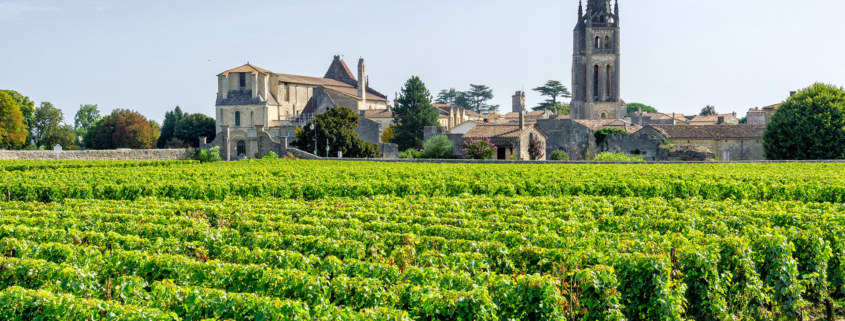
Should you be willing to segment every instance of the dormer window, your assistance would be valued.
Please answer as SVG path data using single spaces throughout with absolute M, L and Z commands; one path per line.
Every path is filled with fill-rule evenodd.
M 241 88 L 245 88 L 246 86 L 246 73 L 239 73 L 239 87 Z

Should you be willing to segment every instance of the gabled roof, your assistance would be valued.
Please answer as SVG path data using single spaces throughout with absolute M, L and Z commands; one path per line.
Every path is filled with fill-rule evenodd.
M 762 109 L 766 111 L 773 111 L 778 108 L 780 107 L 781 103 L 777 104 L 776 104 L 763 107 Z
M 378 109 L 376 110 L 365 110 L 361 111 L 363 117 L 366 118 L 393 118 L 393 114 L 392 110 L 388 109 Z
M 557 115 L 553 112 L 548 110 L 539 110 L 537 111 L 533 111 L 525 113 L 525 117 L 538 117 L 544 115 L 549 115 L 550 117 L 553 115 Z M 517 112 L 509 112 L 504 115 L 505 118 L 517 118 L 519 117 L 519 113 Z
M 339 81 L 353 86 L 357 88 L 357 83 L 358 81 L 355 76 L 341 57 L 336 55 L 333 60 L 328 70 L 323 78 L 334 79 Z
M 668 138 L 697 139 L 720 139 L 743 138 L 757 139 L 761 138 L 767 125 L 737 125 L 723 124 L 721 125 L 685 125 L 681 126 L 673 125 L 648 125 L 652 128 L 664 136 Z
M 719 115 L 708 115 L 704 116 L 700 115 L 695 116 L 689 121 L 700 122 L 717 122 L 719 117 L 724 117 L 724 119 L 728 119 L 730 117 L 736 117 L 732 114 L 721 114 Z
M 622 129 L 631 134 L 632 134 L 642 129 L 643 127 L 636 125 L 630 123 L 624 120 L 618 119 L 579 119 L 573 121 L 585 126 L 591 130 L 595 131 L 606 128 L 617 128 Z
M 229 74 L 230 73 L 249 73 L 254 74 L 256 73 L 273 74 L 273 73 L 264 69 L 248 64 L 232 69 L 225 71 L 217 76 L 225 76 Z
M 526 125 L 524 129 L 520 130 L 518 125 L 477 125 L 465 134 L 463 135 L 466 137 L 478 137 L 499 138 L 519 138 L 531 131 L 535 127 L 532 125 Z
M 687 119 L 684 114 L 680 113 L 671 113 L 673 114 L 665 113 L 653 113 L 643 112 L 641 117 L 652 117 L 653 120 L 662 120 L 673 119 L 683 121 L 687 121 Z

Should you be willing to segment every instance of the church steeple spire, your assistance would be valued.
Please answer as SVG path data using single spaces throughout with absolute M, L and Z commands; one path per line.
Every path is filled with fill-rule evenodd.
M 582 2 L 583 1 L 579 0 L 578 17 L 580 19 L 584 18 L 583 17 L 583 7 Z

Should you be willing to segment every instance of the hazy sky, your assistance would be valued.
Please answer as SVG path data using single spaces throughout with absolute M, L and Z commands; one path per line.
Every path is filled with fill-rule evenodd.
M 0 88 L 20 91 L 37 103 L 48 100 L 64 111 L 69 123 L 80 104 L 97 103 L 104 114 L 118 107 L 136 110 L 161 122 L 164 112 L 178 105 L 188 112 L 214 115 L 217 74 L 248 62 L 274 72 L 323 77 L 334 55 L 343 55 L 353 70 L 359 57 L 365 57 L 371 86 L 392 98 L 411 75 L 419 75 L 433 95 L 445 88 L 467 89 L 470 83 L 491 86 L 501 111 L 510 111 L 513 92 L 526 88 L 529 107 L 544 99 L 531 89 L 553 78 L 571 87 L 572 31 L 576 22 L 578 0 L 496 0 L 408 1 L 404 0 L 194 1 L 34 1 L 0 0 Z M 715 105 L 720 113 L 735 111 L 741 116 L 750 108 L 778 103 L 792 91 L 820 81 L 845 86 L 845 66 L 842 61 L 845 45 L 844 0 L 619 0 L 622 32 L 622 99 L 652 105 L 664 112 L 696 113 L 707 104 Z

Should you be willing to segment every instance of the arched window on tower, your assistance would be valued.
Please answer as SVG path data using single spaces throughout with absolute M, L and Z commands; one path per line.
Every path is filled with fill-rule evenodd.
M 597 36 L 595 39 L 595 48 L 601 48 L 600 43 L 600 37 Z
M 610 48 L 610 40 L 609 36 L 606 36 L 604 42 L 604 48 Z
M 239 111 L 236 111 L 235 114 L 235 126 L 237 127 L 241 126 L 241 116 Z
M 600 76 L 599 70 L 599 66 L 595 64 L 594 68 L 593 83 L 594 88 L 593 89 L 593 96 L 598 98 L 599 94 L 599 74 Z
M 606 119 L 607 118 L 607 114 L 603 112 L 600 114 L 600 118 L 602 119 Z
M 612 68 L 609 64 L 607 67 L 606 80 L 606 91 L 608 98 L 613 96 L 612 95 Z

